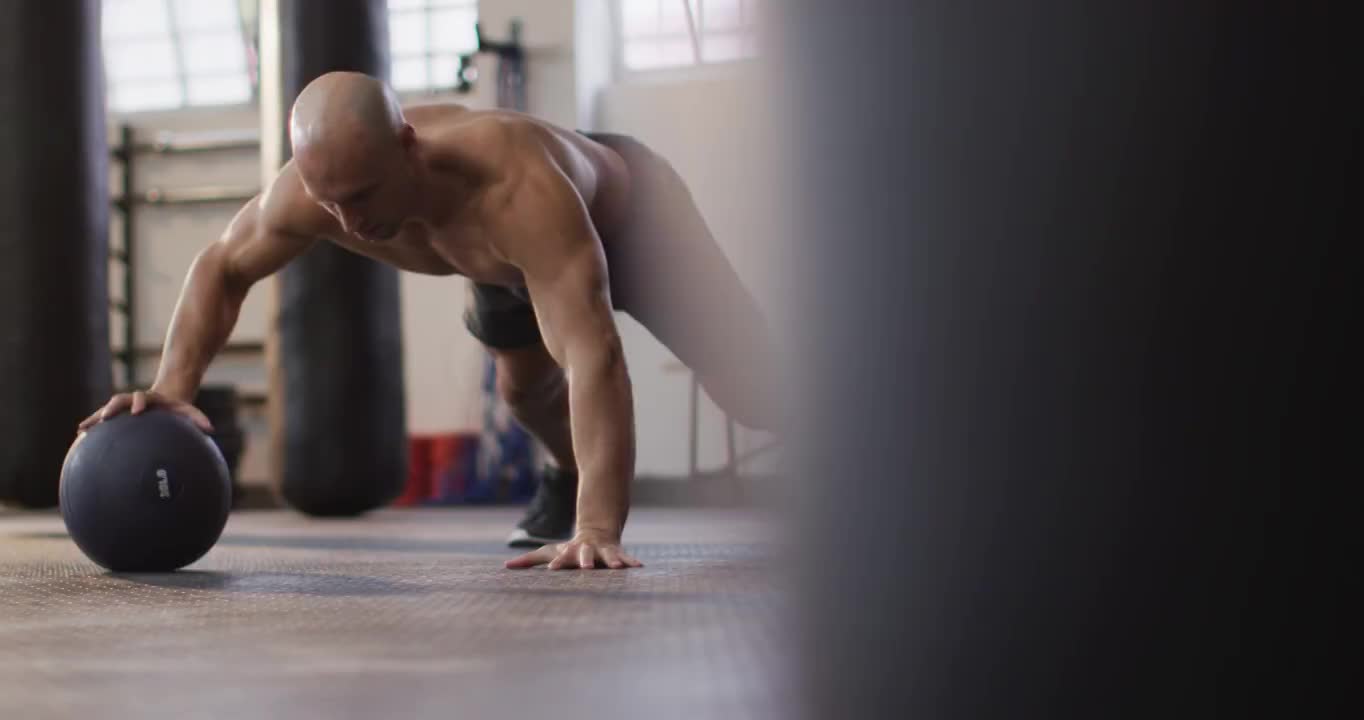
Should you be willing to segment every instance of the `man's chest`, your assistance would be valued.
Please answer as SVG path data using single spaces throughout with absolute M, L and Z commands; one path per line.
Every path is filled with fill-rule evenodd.
M 350 250 L 407 271 L 435 275 L 459 274 L 478 282 L 516 286 L 523 283 L 521 272 L 501 258 L 496 250 L 496 240 L 483 223 L 474 218 L 454 218 L 437 227 L 411 223 L 392 238 L 383 242 L 369 242 L 353 236 L 338 237 L 337 242 Z

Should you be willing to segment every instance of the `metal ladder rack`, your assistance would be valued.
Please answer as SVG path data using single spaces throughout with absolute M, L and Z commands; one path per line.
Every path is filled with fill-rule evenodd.
M 260 140 L 257 132 L 159 134 L 155 141 L 137 141 L 132 125 L 122 124 L 119 130 L 119 142 L 110 148 L 111 158 L 120 165 L 121 189 L 111 200 L 111 204 L 121 214 L 122 245 L 110 248 L 110 258 L 122 265 L 122 298 L 111 299 L 111 309 L 123 316 L 124 321 L 121 347 L 116 349 L 115 358 L 124 368 L 124 389 L 137 385 L 139 356 L 148 349 L 138 347 L 135 303 L 136 293 L 135 238 L 137 207 L 141 205 L 159 206 L 246 202 L 260 191 L 255 187 L 210 186 L 179 189 L 152 188 L 142 191 L 135 190 L 135 158 L 145 154 L 172 155 L 216 152 L 259 148 Z M 260 351 L 264 348 L 257 343 L 232 345 L 224 351 Z

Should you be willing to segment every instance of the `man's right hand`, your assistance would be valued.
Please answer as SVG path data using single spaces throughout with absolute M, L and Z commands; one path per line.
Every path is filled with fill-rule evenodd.
M 206 433 L 211 433 L 213 428 L 207 417 L 197 408 L 189 403 L 172 399 L 153 390 L 117 394 L 104 406 L 80 423 L 78 432 L 84 431 L 93 426 L 126 411 L 136 415 L 148 408 L 161 408 L 184 416 Z

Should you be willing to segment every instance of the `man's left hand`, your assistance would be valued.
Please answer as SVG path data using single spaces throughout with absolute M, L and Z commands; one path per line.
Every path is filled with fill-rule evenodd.
M 592 569 L 599 566 L 617 569 L 628 567 L 638 568 L 644 566 L 638 560 L 627 554 L 621 549 L 619 538 L 597 533 L 580 531 L 568 542 L 544 546 L 506 562 L 504 567 L 512 569 L 530 568 L 547 563 L 550 570 L 569 569 Z

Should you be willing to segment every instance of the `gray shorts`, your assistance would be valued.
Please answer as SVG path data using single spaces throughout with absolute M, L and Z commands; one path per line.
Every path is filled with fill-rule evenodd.
M 471 296 L 464 317 L 465 325 L 475 338 L 489 348 L 507 350 L 526 347 L 542 341 L 535 313 L 525 288 L 513 288 L 471 282 Z

